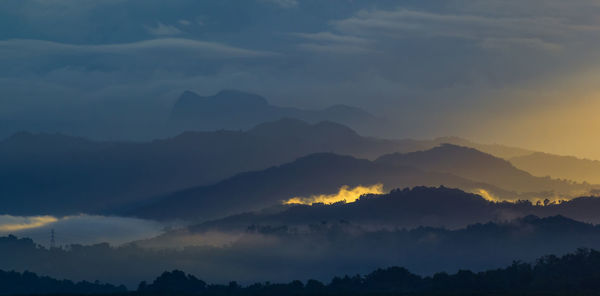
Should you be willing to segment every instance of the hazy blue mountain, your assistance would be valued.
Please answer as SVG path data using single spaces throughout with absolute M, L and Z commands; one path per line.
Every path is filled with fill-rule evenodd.
M 428 172 L 406 166 L 401 166 L 340 155 L 326 153 L 324 154 L 315 154 L 300 158 L 293 162 L 260 171 L 243 173 L 209 186 L 195 187 L 163 196 L 156 202 L 136 209 L 130 213 L 141 217 L 157 219 L 173 219 L 182 218 L 194 220 L 206 220 L 240 212 L 259 209 L 278 204 L 285 200 L 298 196 L 307 197 L 316 194 L 335 194 L 341 186 L 347 185 L 351 187 L 362 185 L 367 186 L 379 183 L 383 184 L 385 190 L 417 186 L 437 186 L 442 185 L 470 190 L 484 189 L 501 196 L 516 196 L 499 188 L 446 173 Z
M 547 176 L 557 179 L 564 179 L 579 182 L 586 182 L 596 184 L 600 184 L 600 161 L 588 159 L 583 159 L 572 156 L 559 155 L 542 152 L 538 152 L 526 149 L 497 144 L 482 144 L 458 137 L 442 137 L 429 140 L 401 139 L 395 142 L 400 146 L 397 152 L 404 153 L 413 152 L 423 150 L 427 150 L 443 144 L 450 144 L 473 148 L 500 158 L 507 160 L 517 168 L 530 173 L 535 176 L 543 177 Z
M 479 143 L 458 137 L 439 137 L 432 139 L 423 139 L 419 140 L 415 139 L 404 139 L 396 140 L 400 148 L 397 152 L 401 153 L 416 152 L 414 151 L 428 150 L 443 144 L 452 144 L 458 146 L 470 147 L 497 157 L 507 159 L 527 155 L 534 153 L 534 151 L 521 148 L 508 146 L 499 144 L 485 144 Z
M 529 172 L 537 176 L 551 176 L 555 178 L 560 178 L 597 184 L 600 183 L 600 161 L 587 159 L 583 159 L 571 156 L 562 156 L 539 152 L 511 158 L 508 160 L 515 166 L 521 169 Z
M 331 194 L 344 185 L 350 186 L 383 184 L 387 190 L 415 186 L 437 186 L 442 185 L 460 189 L 470 192 L 478 192 L 481 188 L 497 199 L 512 200 L 532 198 L 540 199 L 560 197 L 567 198 L 584 195 L 594 188 L 593 186 L 554 179 L 536 177 L 513 166 L 507 161 L 470 148 L 447 144 L 428 150 L 402 154 L 397 153 L 382 156 L 373 162 L 367 160 L 331 154 L 319 154 L 301 158 L 291 163 L 261 171 L 243 173 L 210 186 L 195 187 L 163 196 L 157 202 L 135 209 L 132 214 L 148 218 L 163 219 L 185 218 L 195 220 L 204 220 L 250 210 L 257 210 L 297 196 L 308 196 L 316 194 Z
M 18 215 L 45 214 L 70 214 L 84 212 L 95 212 L 143 202 L 153 203 L 155 198 L 193 187 L 207 188 L 221 197 L 215 208 L 226 202 L 225 194 L 232 194 L 231 189 L 216 190 L 231 181 L 218 182 L 243 172 L 256 171 L 291 162 L 298 158 L 314 153 L 334 153 L 374 159 L 381 155 L 417 147 L 405 141 L 383 140 L 361 136 L 348 127 L 332 122 L 307 123 L 296 119 L 282 119 L 277 121 L 264 123 L 246 131 L 186 132 L 175 137 L 147 142 L 101 142 L 57 134 L 18 133 L 0 143 L 0 195 L 11 197 L 0 200 L 1 213 Z M 305 175 L 290 176 L 274 193 L 264 193 L 274 180 L 267 179 L 244 181 L 243 189 L 255 198 L 250 204 L 262 200 L 253 210 L 296 195 L 308 195 L 331 192 L 343 185 L 370 185 L 383 182 L 387 189 L 422 185 L 431 186 L 445 185 L 466 190 L 485 189 L 504 198 L 517 198 L 549 196 L 587 190 L 591 186 L 534 177 L 513 167 L 507 162 L 474 150 L 449 145 L 422 152 L 410 153 L 410 161 L 396 155 L 379 158 L 378 163 L 351 167 L 357 171 L 355 175 L 341 176 L 345 173 L 339 168 L 333 178 L 320 173 L 330 166 L 347 165 L 355 160 L 346 159 L 343 163 L 313 162 L 313 166 L 305 168 Z M 317 176 L 321 179 L 319 185 L 306 181 Z M 300 190 L 291 190 L 287 185 L 295 182 Z M 409 174 L 407 167 L 419 168 Z M 233 199 L 243 192 L 240 186 Z M 248 210 L 241 203 L 238 210 Z M 515 192 L 534 192 L 520 195 Z
M 583 195 L 589 193 L 594 187 L 587 184 L 578 184 L 570 181 L 554 179 L 547 177 L 536 177 L 527 172 L 516 168 L 510 162 L 472 148 L 448 144 L 444 144 L 429 150 L 406 153 L 396 153 L 379 157 L 376 162 L 394 165 L 409 166 L 428 171 L 449 173 L 475 181 L 490 184 L 508 190 L 524 193 L 545 191 L 551 195 L 564 196 Z
M 344 105 L 335 105 L 322 110 L 308 110 L 289 107 L 281 107 L 272 105 L 263 97 L 259 95 L 235 90 L 224 90 L 212 96 L 202 96 L 190 91 L 185 91 L 177 100 L 173 107 L 170 120 L 171 128 L 178 131 L 189 130 L 248 129 L 263 122 L 277 120 L 284 118 L 294 118 L 310 122 L 331 121 L 347 125 L 361 132 L 376 128 L 379 123 L 383 128 L 383 121 L 361 109 Z
M 0 199 L 0 212 L 11 214 L 65 214 L 94 211 L 110 206 L 114 206 L 194 186 L 210 184 L 244 171 L 259 170 L 291 161 L 308 154 L 322 152 L 333 152 L 373 158 L 384 153 L 396 151 L 397 144 L 392 141 L 362 137 L 347 127 L 330 122 L 312 124 L 292 119 L 282 119 L 277 121 L 261 124 L 247 131 L 187 132 L 171 138 L 146 142 L 100 142 L 57 134 L 18 133 L 0 143 L 0 196 L 10 197 Z

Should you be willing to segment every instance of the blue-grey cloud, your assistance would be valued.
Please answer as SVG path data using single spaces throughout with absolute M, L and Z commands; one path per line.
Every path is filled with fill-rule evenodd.
M 179 92 L 189 89 L 208 95 L 222 88 L 236 88 L 263 94 L 275 104 L 303 107 L 320 107 L 337 103 L 356 105 L 393 119 L 398 127 L 395 137 L 410 136 L 426 137 L 453 134 L 478 137 L 486 134 L 472 129 L 474 121 L 483 126 L 517 110 L 532 110 L 561 101 L 575 87 L 566 78 L 592 72 L 598 59 L 600 23 L 597 17 L 600 6 L 593 0 L 554 1 L 399 1 L 301 0 L 207 1 L 177 0 L 171 1 L 147 0 L 144 5 L 132 0 L 9 0 L 0 2 L 0 119 L 34 118 L 41 116 L 64 118 L 74 117 L 115 118 L 115 113 L 130 120 L 133 109 L 136 118 L 163 119 L 168 115 L 168 108 Z M 593 88 L 592 83 L 578 88 Z
M 83 45 L 59 43 L 50 41 L 34 40 L 18 40 L 20 39 L 0 41 L 0 51 L 2 54 L 2 59 L 25 58 L 30 56 L 51 55 L 102 54 L 118 54 L 141 55 L 149 53 L 158 55 L 179 54 L 186 54 L 194 58 L 214 59 L 225 58 L 262 57 L 277 55 L 273 52 L 257 51 L 234 47 L 214 42 L 210 42 L 187 39 L 175 38 L 165 38 L 163 39 L 154 39 L 122 44 Z

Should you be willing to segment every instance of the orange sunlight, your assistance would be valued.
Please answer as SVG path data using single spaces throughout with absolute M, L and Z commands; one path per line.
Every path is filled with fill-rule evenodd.
M 0 232 L 6 232 L 17 231 L 42 227 L 48 224 L 53 223 L 58 221 L 58 219 L 54 217 L 50 216 L 37 216 L 33 217 L 29 217 L 25 219 L 21 222 L 15 223 L 0 224 Z
M 333 204 L 334 203 L 343 201 L 344 202 L 353 202 L 360 198 L 362 195 L 369 194 L 383 194 L 383 184 L 379 183 L 374 185 L 368 186 L 357 186 L 351 189 L 346 185 L 342 186 L 337 193 L 328 195 L 323 194 L 321 195 L 315 195 L 308 197 L 294 197 L 290 199 L 283 202 L 283 204 L 300 204 L 311 205 L 315 203 Z

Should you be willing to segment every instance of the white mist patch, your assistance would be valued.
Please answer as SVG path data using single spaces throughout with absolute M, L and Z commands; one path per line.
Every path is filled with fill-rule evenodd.
M 62 217 L 42 216 L 23 217 L 6 215 L 0 217 L 0 235 L 7 235 L 11 234 L 21 237 L 27 237 L 32 239 L 37 243 L 46 246 L 50 246 L 51 236 L 51 231 L 54 230 L 55 236 L 55 242 L 57 246 L 73 244 L 92 244 L 105 242 L 115 246 L 132 241 L 154 237 L 163 233 L 165 226 L 155 221 L 131 218 L 107 216 L 79 215 Z
M 351 189 L 348 185 L 343 186 L 339 189 L 338 193 L 326 195 L 315 195 L 308 197 L 294 197 L 290 199 L 283 202 L 285 204 L 303 204 L 310 205 L 314 203 L 318 203 L 331 204 L 338 202 L 353 202 L 360 198 L 362 195 L 369 194 L 383 194 L 383 184 L 377 184 L 369 186 L 357 186 Z

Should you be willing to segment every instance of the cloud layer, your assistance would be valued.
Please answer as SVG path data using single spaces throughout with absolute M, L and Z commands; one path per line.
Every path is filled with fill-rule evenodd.
M 355 105 L 392 119 L 397 127 L 395 137 L 429 137 L 452 134 L 493 141 L 595 157 L 600 143 L 591 140 L 574 142 L 562 129 L 556 136 L 568 139 L 555 144 L 541 135 L 540 127 L 529 129 L 526 135 L 513 134 L 532 117 L 553 129 L 558 129 L 549 113 L 568 98 L 570 104 L 560 116 L 571 120 L 592 104 L 582 99 L 598 92 L 593 77 L 597 69 L 600 23 L 597 18 L 600 6 L 593 0 L 563 1 L 438 1 L 418 2 L 336 0 L 330 1 L 303 0 L 205 1 L 178 0 L 167 2 L 149 0 L 142 5 L 132 0 L 24 0 L 0 2 L 0 118 L 6 120 L 73 120 L 144 122 L 164 119 L 173 100 L 182 90 L 191 89 L 203 94 L 210 94 L 226 87 L 261 93 L 277 104 L 304 107 L 319 107 L 339 103 Z M 518 118 L 506 133 L 501 132 L 504 118 Z M 571 129 L 585 129 L 589 122 L 572 124 Z

